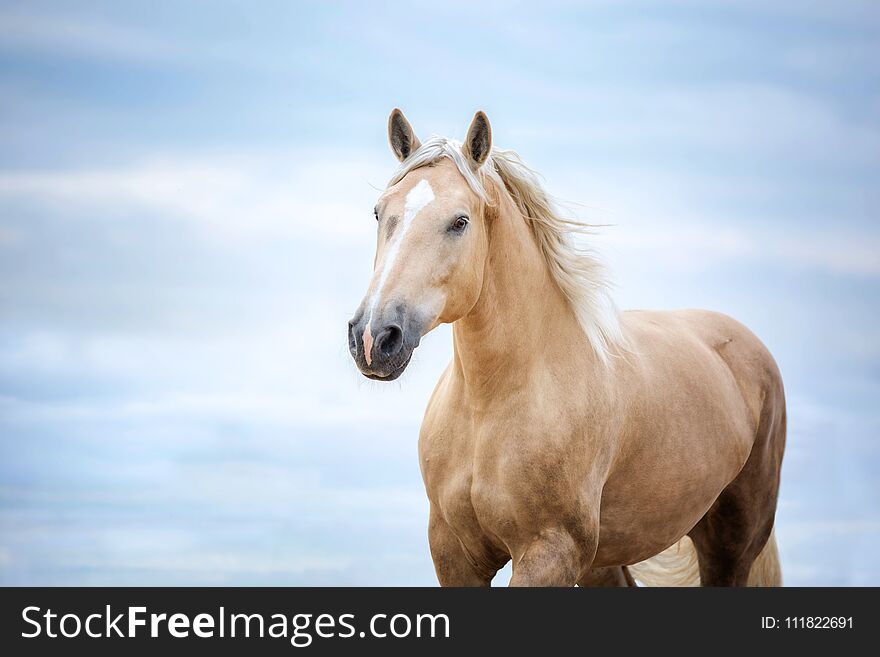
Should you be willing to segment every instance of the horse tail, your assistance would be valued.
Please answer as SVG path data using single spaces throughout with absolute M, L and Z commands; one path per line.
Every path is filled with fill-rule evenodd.
M 765 545 L 752 565 L 749 574 L 747 586 L 751 587 L 773 587 L 782 586 L 782 575 L 778 550 L 775 535 L 775 528 L 772 529 L 769 537 Z
M 696 551 L 690 538 L 685 536 L 676 543 L 657 555 L 651 558 L 628 567 L 632 576 L 639 584 L 654 587 L 684 587 L 701 585 Z
M 686 536 L 656 556 L 628 567 L 632 576 L 642 585 L 654 587 L 691 587 L 701 585 L 696 551 L 690 538 Z M 774 528 L 761 552 L 752 564 L 747 582 L 748 587 L 773 587 L 782 585 L 782 575 Z

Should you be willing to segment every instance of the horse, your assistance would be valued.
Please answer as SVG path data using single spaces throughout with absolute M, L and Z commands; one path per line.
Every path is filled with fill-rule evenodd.
M 361 374 L 376 381 L 393 381 L 403 373 L 422 337 L 441 323 L 452 324 L 453 354 L 428 403 L 419 435 L 420 467 L 430 505 L 427 539 L 440 586 L 488 586 L 499 569 L 512 560 L 511 586 L 591 586 L 699 584 L 706 586 L 781 586 L 781 569 L 773 530 L 786 432 L 785 396 L 780 371 L 768 350 L 748 328 L 726 315 L 704 310 L 618 312 L 600 259 L 575 238 L 586 226 L 562 217 L 537 176 L 514 151 L 492 148 L 492 129 L 484 112 L 476 112 L 463 143 L 436 136 L 421 143 L 403 113 L 396 108 L 388 119 L 388 140 L 400 164 L 374 209 L 378 233 L 374 269 L 366 295 L 348 325 L 349 350 Z

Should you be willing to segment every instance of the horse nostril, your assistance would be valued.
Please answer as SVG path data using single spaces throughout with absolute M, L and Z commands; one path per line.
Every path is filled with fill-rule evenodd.
M 375 340 L 375 348 L 381 356 L 387 358 L 396 355 L 401 349 L 403 345 L 403 334 L 401 328 L 396 325 L 389 325 L 382 330 Z
M 354 322 L 350 321 L 348 323 L 348 340 L 350 351 L 354 354 L 356 354 L 357 348 L 357 341 L 354 330 L 355 326 Z

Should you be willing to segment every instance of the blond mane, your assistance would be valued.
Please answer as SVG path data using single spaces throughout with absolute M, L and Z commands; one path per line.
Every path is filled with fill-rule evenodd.
M 492 203 L 484 182 L 488 179 L 501 191 L 505 189 L 533 232 L 555 282 L 572 307 L 592 348 L 602 361 L 607 363 L 610 356 L 618 355 L 625 349 L 618 311 L 610 295 L 609 284 L 604 265 L 591 251 L 575 244 L 574 235 L 591 233 L 589 227 L 579 222 L 563 218 L 557 210 L 551 198 L 543 188 L 536 173 L 527 166 L 514 151 L 493 149 L 481 168 L 474 173 L 458 142 L 442 137 L 431 137 L 402 163 L 388 184 L 394 185 L 413 170 L 429 165 L 444 157 L 452 160 L 471 189 L 487 204 Z

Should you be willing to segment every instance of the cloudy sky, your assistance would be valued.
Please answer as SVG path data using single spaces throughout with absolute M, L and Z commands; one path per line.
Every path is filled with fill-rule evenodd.
M 621 307 L 707 307 L 733 314 L 763 338 L 780 363 L 788 392 L 790 427 L 777 527 L 788 584 L 880 584 L 880 343 L 880 10 L 871 2 L 388 3 L 2 2 L 0 13 L 0 584 L 435 584 L 426 538 L 427 507 L 416 458 L 418 425 L 431 388 L 451 355 L 450 332 L 440 328 L 422 343 L 408 372 L 394 384 L 374 384 L 359 377 L 346 350 L 345 325 L 368 285 L 375 239 L 372 205 L 396 164 L 386 145 L 385 122 L 391 107 L 402 106 L 419 134 L 462 136 L 475 109 L 488 111 L 497 145 L 517 149 L 581 220 L 611 225 L 593 240 L 612 268 Z

